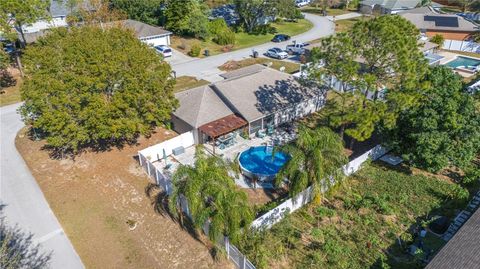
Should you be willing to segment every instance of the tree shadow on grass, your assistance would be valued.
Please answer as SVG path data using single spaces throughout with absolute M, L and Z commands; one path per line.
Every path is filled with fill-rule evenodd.
M 6 205 L 0 204 L 0 268 L 27 268 L 31 269 L 48 268 L 52 253 L 44 253 L 41 249 L 39 245 L 34 243 L 33 234 L 24 232 L 16 225 L 12 227 L 7 225 L 5 218 L 1 212 Z
M 188 232 L 194 239 L 204 244 L 206 243 L 201 240 L 198 230 L 194 226 L 192 222 L 189 217 L 182 212 L 177 216 L 170 211 L 169 204 L 170 200 L 168 194 L 160 188 L 157 184 L 153 183 L 148 183 L 145 189 L 145 194 L 150 200 L 153 207 L 154 211 L 164 217 L 168 217 L 169 218 L 180 226 L 184 230 Z

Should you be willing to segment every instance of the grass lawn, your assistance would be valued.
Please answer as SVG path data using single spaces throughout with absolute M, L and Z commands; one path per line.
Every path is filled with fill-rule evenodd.
M 174 90 L 174 92 L 178 92 L 190 89 L 204 85 L 211 83 L 207 81 L 202 79 L 198 80 L 197 78 L 189 76 L 181 76 L 176 78 L 176 82 Z
M 460 192 L 466 192 L 456 185 L 448 181 L 421 175 L 412 175 L 376 164 L 365 165 L 360 172 L 348 178 L 331 194 L 326 196 L 323 205 L 310 205 L 290 215 L 267 231 L 253 235 L 237 246 L 259 268 L 385 268 L 380 265 L 385 262 L 392 268 L 421 268 L 417 259 L 406 253 L 405 248 L 414 241 L 409 228 L 430 216 L 438 214 L 450 217 L 454 216 L 455 210 L 464 206 L 466 201 L 457 199 Z M 436 252 L 443 244 L 442 240 L 430 233 L 425 241 L 425 246 Z M 403 240 L 401 248 L 397 242 L 398 237 Z
M 232 71 L 237 69 L 255 64 L 262 64 L 272 63 L 271 68 L 278 70 L 282 67 L 285 67 L 285 72 L 291 74 L 296 72 L 300 70 L 300 64 L 289 62 L 272 59 L 266 58 L 249 58 L 244 60 L 238 61 L 229 61 L 218 67 L 221 71 Z
M 356 23 L 360 21 L 367 20 L 371 17 L 363 16 L 362 17 L 350 18 L 352 19 L 339 20 L 335 21 L 335 32 L 345 32 L 351 29 L 355 23 Z
M 25 130 L 20 132 L 16 140 L 16 147 L 22 155 L 50 205 L 83 262 L 86 268 L 232 268 L 228 261 L 214 262 L 207 247 L 195 239 L 167 216 L 156 213 L 153 207 L 153 198 L 149 198 L 144 192 L 150 180 L 134 158 L 139 150 L 174 136 L 174 132 L 159 128 L 149 139 L 139 138 L 138 144 L 104 152 L 86 152 L 73 159 L 54 160 L 50 158 L 48 152 L 42 149 L 44 141 L 31 141 L 25 134 Z M 136 223 L 136 228 L 130 231 L 131 223 Z
M 21 101 L 20 90 L 21 85 L 23 81 L 17 69 L 10 69 L 12 75 L 16 81 L 16 85 L 10 87 L 4 88 L 2 93 L 0 93 L 0 106 L 3 106 L 20 102 Z
M 187 54 L 190 50 L 193 44 L 199 44 L 202 48 L 202 53 L 200 57 L 206 57 L 202 54 L 205 50 L 209 50 L 211 55 L 215 55 L 230 51 L 249 47 L 269 42 L 273 38 L 274 34 L 253 35 L 242 32 L 236 33 L 236 43 L 233 47 L 229 48 L 217 44 L 212 41 L 202 41 L 198 39 L 173 36 L 171 42 L 172 42 L 171 46 L 175 49 Z M 293 36 L 308 31 L 314 26 L 310 21 L 303 19 L 296 22 L 284 22 L 272 23 L 271 25 L 276 28 L 277 32 Z

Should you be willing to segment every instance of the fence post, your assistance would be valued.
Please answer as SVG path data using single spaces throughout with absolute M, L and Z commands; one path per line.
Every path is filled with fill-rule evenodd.
M 225 236 L 224 239 L 225 246 L 227 257 L 227 259 L 230 258 L 229 252 L 230 252 L 229 240 L 227 236 Z
M 142 156 L 140 152 L 138 152 L 140 166 L 143 166 L 142 161 Z
M 246 267 L 246 256 L 242 254 L 242 260 L 241 269 L 245 269 Z
M 146 161 L 147 165 L 147 171 L 149 176 L 151 176 L 150 166 L 150 162 L 148 160 Z

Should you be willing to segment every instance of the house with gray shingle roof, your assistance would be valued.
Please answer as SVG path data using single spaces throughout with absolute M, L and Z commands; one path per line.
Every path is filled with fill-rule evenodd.
M 425 268 L 426 269 L 476 269 L 480 268 L 480 211 L 478 208 L 461 228 L 435 256 Z
M 174 131 L 181 133 L 193 131 L 196 142 L 203 143 L 217 136 L 240 129 L 253 136 L 259 130 L 277 126 L 283 123 L 290 122 L 317 111 L 323 107 L 325 98 L 325 91 L 317 86 L 306 86 L 299 82 L 292 75 L 259 65 L 240 69 L 224 74 L 225 80 L 209 85 L 196 88 L 175 94 L 181 106 L 172 114 L 172 123 Z
M 373 13 L 382 14 L 395 14 L 402 11 L 413 9 L 418 6 L 421 2 L 421 0 L 364 0 L 360 2 L 360 7 L 359 9 L 361 13 L 366 14 L 375 14 Z

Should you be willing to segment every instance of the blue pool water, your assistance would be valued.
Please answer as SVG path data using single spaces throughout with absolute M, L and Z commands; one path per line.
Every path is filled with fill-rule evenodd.
M 282 152 L 276 152 L 274 157 L 272 159 L 272 148 L 265 146 L 261 146 L 257 147 L 253 147 L 241 153 L 239 157 L 239 161 L 242 168 L 247 171 L 258 176 L 270 177 L 276 175 L 285 163 L 288 161 L 289 157 L 288 155 Z
M 447 65 L 447 66 L 455 69 L 456 68 L 462 66 L 466 67 L 471 66 L 476 66 L 480 65 L 480 60 L 475 59 L 466 57 L 458 56 L 456 59 L 445 64 Z

